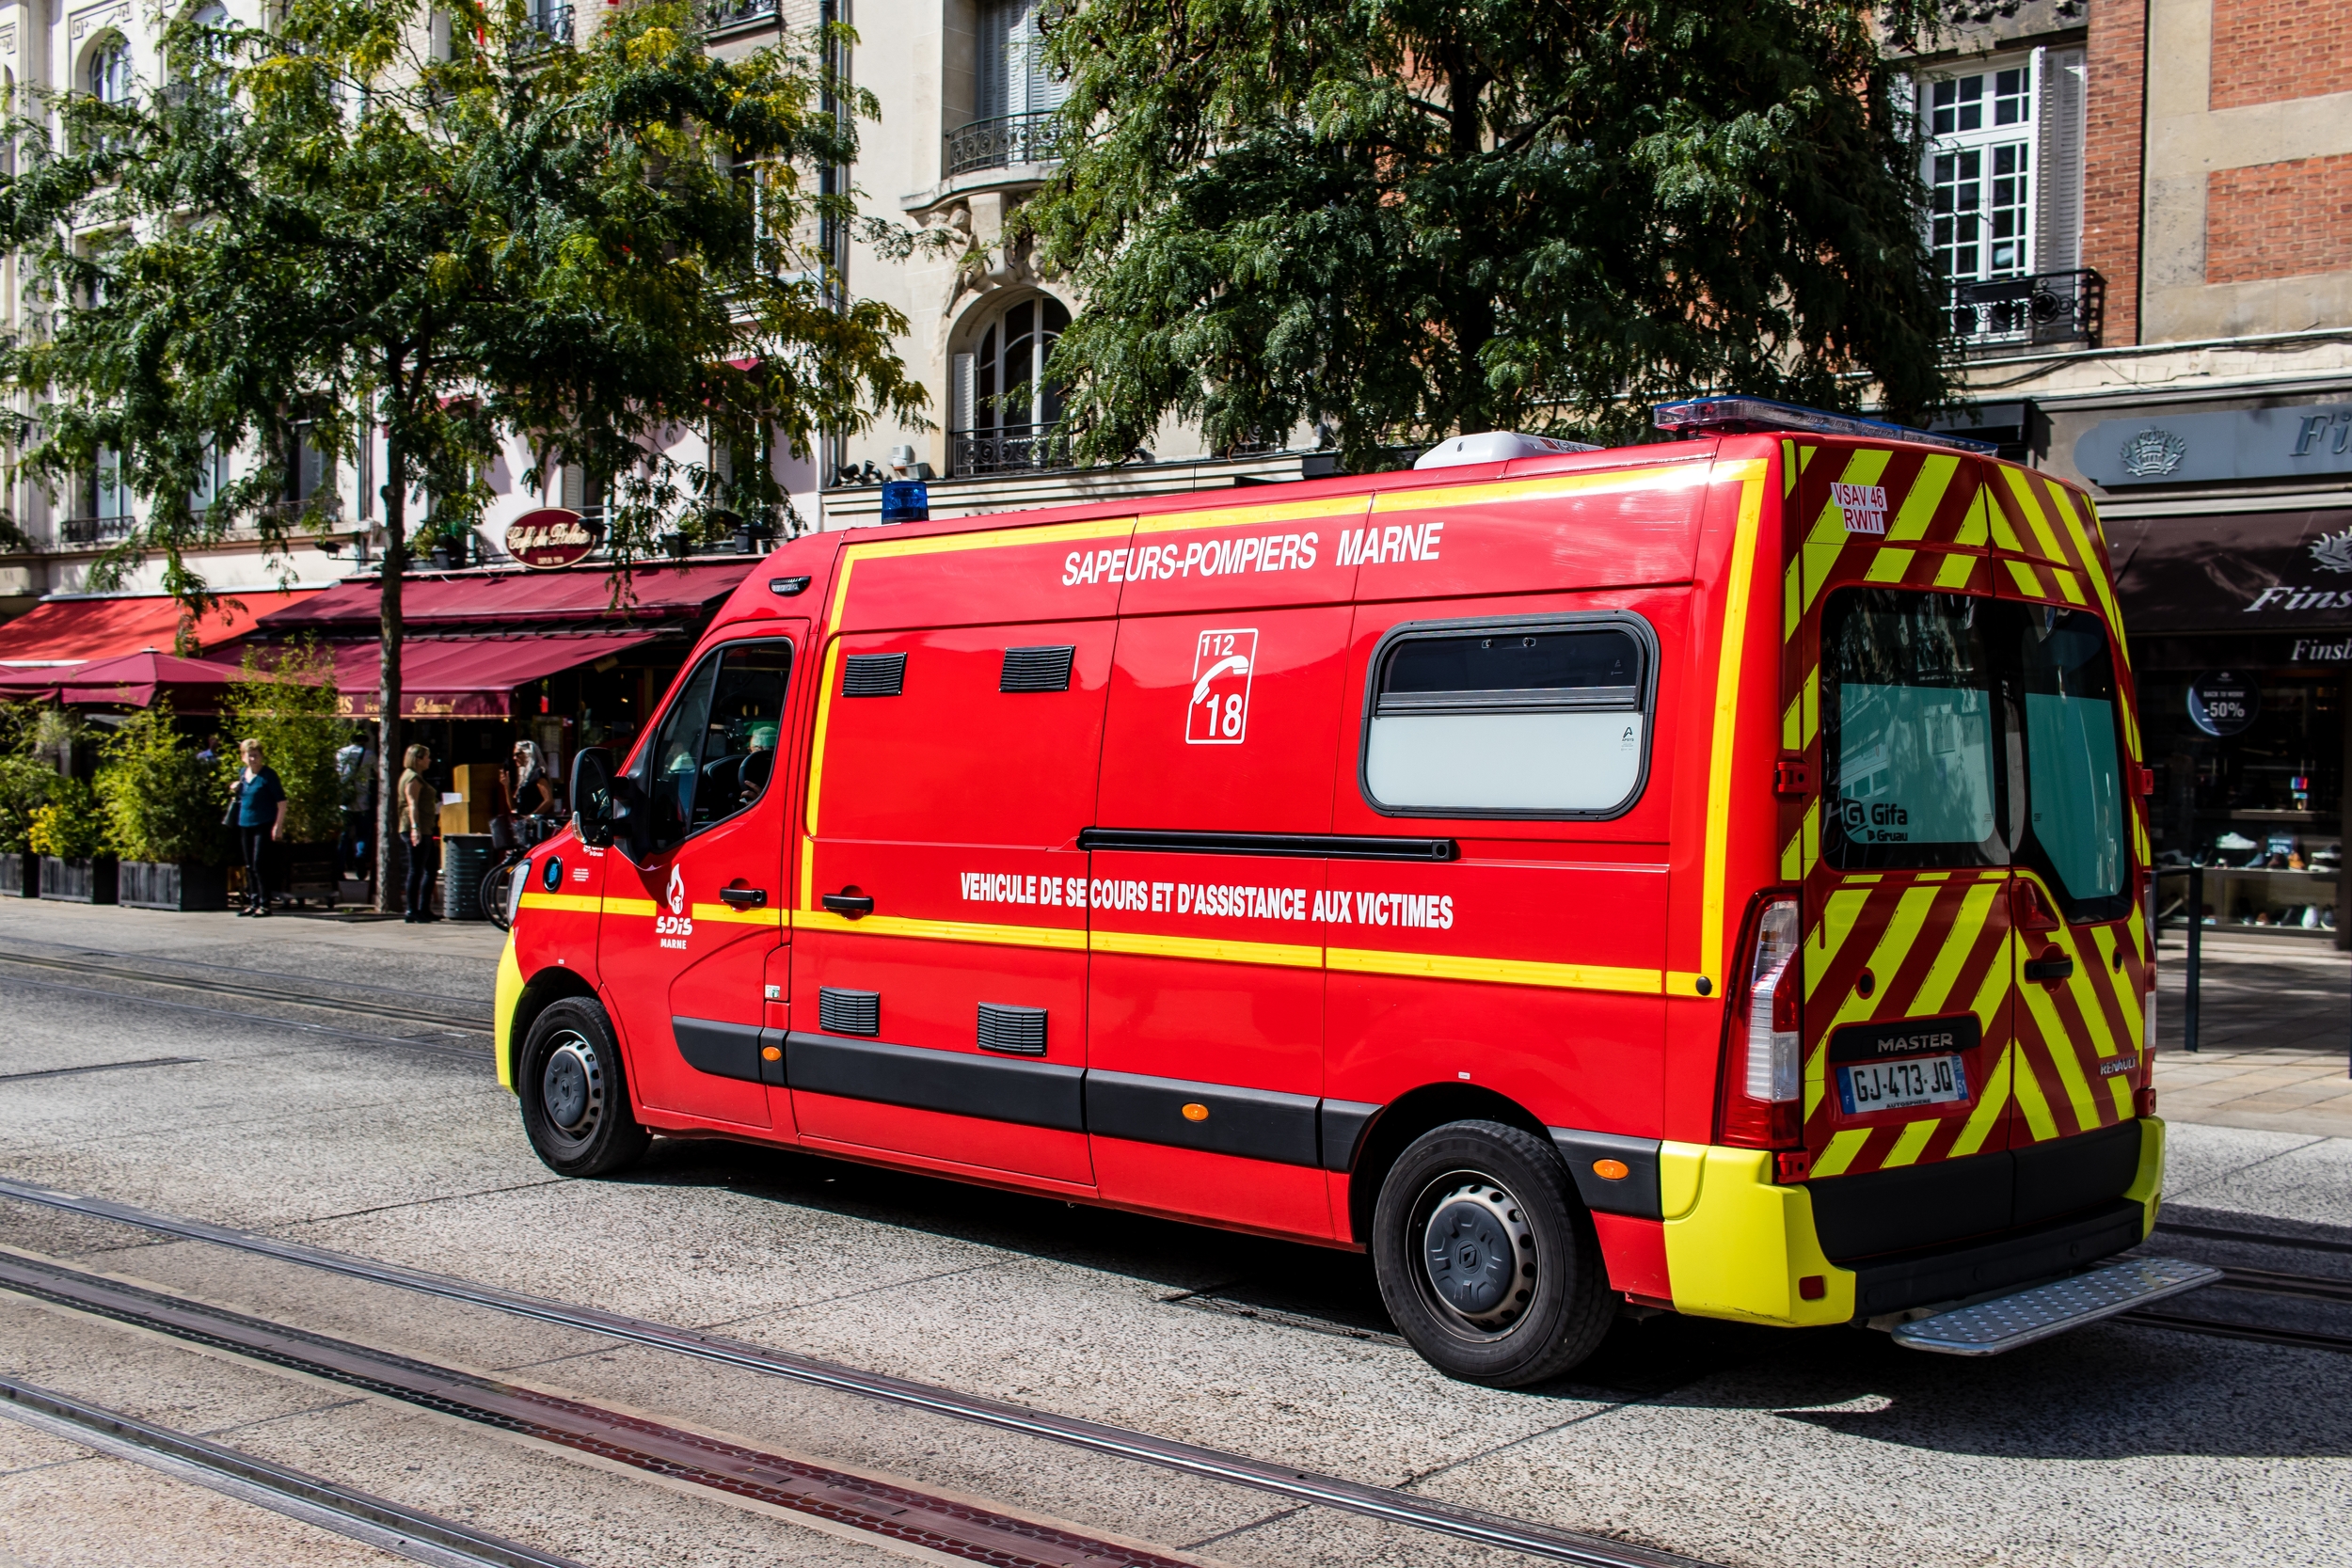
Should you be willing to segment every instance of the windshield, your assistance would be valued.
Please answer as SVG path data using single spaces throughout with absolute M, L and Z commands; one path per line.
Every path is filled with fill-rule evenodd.
M 1833 595 L 1822 625 L 1823 857 L 1839 868 L 1935 868 L 2018 862 L 2041 873 L 2072 920 L 2116 919 L 2128 911 L 2126 817 L 2114 667 L 2105 628 L 2093 612 L 1954 594 L 1855 588 Z

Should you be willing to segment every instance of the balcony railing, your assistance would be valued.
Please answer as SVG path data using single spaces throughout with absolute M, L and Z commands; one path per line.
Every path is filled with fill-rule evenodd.
M 127 538 L 135 526 L 135 518 L 120 515 L 68 517 L 58 521 L 58 537 L 60 546 L 86 546 L 116 543 Z
M 946 141 L 946 171 L 949 177 L 980 170 L 1056 161 L 1059 156 L 1062 119 L 1057 112 L 1048 111 L 976 120 L 947 135 Z
M 1065 469 L 1075 466 L 1070 454 L 1068 436 L 1052 427 L 1009 426 L 993 429 L 950 431 L 952 473 L 957 477 L 1014 472 Z
M 2088 268 L 1952 285 L 1951 328 L 1966 351 L 1973 353 L 2068 343 L 2097 344 L 2102 330 L 2105 283 L 2102 275 Z
M 529 54 L 552 45 L 570 45 L 574 40 L 574 10 L 570 5 L 540 6 L 525 17 L 523 30 L 516 36 L 510 47 L 514 54 Z
M 704 8 L 705 24 L 712 30 L 722 30 L 758 21 L 771 21 L 778 15 L 778 0 L 708 0 Z

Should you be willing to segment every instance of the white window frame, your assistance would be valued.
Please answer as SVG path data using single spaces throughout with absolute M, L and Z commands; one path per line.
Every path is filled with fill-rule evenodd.
M 2032 276 L 2042 269 L 2041 214 L 2044 171 L 2044 76 L 2049 50 L 2038 48 L 2026 53 L 1987 56 L 1921 73 L 1916 79 L 1916 110 L 1925 135 L 1921 176 L 1933 195 L 1937 158 L 1974 151 L 1985 155 L 1979 182 L 1989 187 L 1994 177 L 1989 166 L 1994 148 L 2022 146 L 2026 161 L 2023 212 L 2016 240 L 2019 249 L 2018 265 L 1997 269 L 1993 265 L 1990 206 L 1981 202 L 1977 210 L 1981 230 L 1976 244 L 1979 262 L 1972 273 L 1946 275 L 1951 285 Z M 2002 71 L 2023 71 L 2025 119 L 2006 125 L 1987 124 L 1940 133 L 1935 129 L 1933 93 L 1937 84 L 1984 77 L 1990 89 Z M 1982 101 L 1986 120 L 1991 121 L 1996 100 L 1989 89 Z M 1931 214 L 1930 241 L 1934 245 Z

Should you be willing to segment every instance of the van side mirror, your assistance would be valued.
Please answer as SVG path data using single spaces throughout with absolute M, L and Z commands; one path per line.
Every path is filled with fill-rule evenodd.
M 615 821 L 614 777 L 612 755 L 602 748 L 584 748 L 574 754 L 570 795 L 575 806 L 574 824 L 584 845 L 609 847 L 613 841 Z

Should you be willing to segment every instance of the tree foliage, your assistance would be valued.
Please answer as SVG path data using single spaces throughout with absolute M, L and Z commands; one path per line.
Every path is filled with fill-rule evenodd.
M 1089 302 L 1056 351 L 1077 451 L 1091 459 L 1120 458 L 1170 413 L 1201 422 L 1212 447 L 1272 438 L 1321 421 L 1352 468 L 1376 465 L 1380 447 L 1501 427 L 1632 439 L 1646 426 L 1647 401 L 1730 389 L 1851 409 L 1872 385 L 1896 417 L 1914 416 L 1943 399 L 1938 296 L 1924 243 L 1916 150 L 1883 42 L 1914 37 L 1931 12 L 1920 0 L 1869 8 L 1854 0 L 1073 0 L 1050 32 L 1050 55 L 1070 76 L 1061 172 L 1023 212 L 1046 263 L 1071 276 Z
M 176 728 L 168 701 L 160 699 L 154 706 L 131 712 L 101 744 L 102 762 L 93 781 L 97 802 L 104 816 L 108 840 L 124 859 L 138 862 L 219 863 L 227 841 L 222 820 L 227 800 L 228 767 L 206 764 Z
M 236 750 L 247 739 L 262 742 L 264 765 L 276 770 L 288 800 L 286 841 L 304 844 L 332 843 L 340 835 L 345 787 L 336 755 L 351 736 L 352 724 L 341 718 L 333 656 L 312 642 L 272 651 L 247 650 L 239 678 L 229 687 L 223 716 L 231 745 L 221 765 L 232 779 L 237 776 Z

